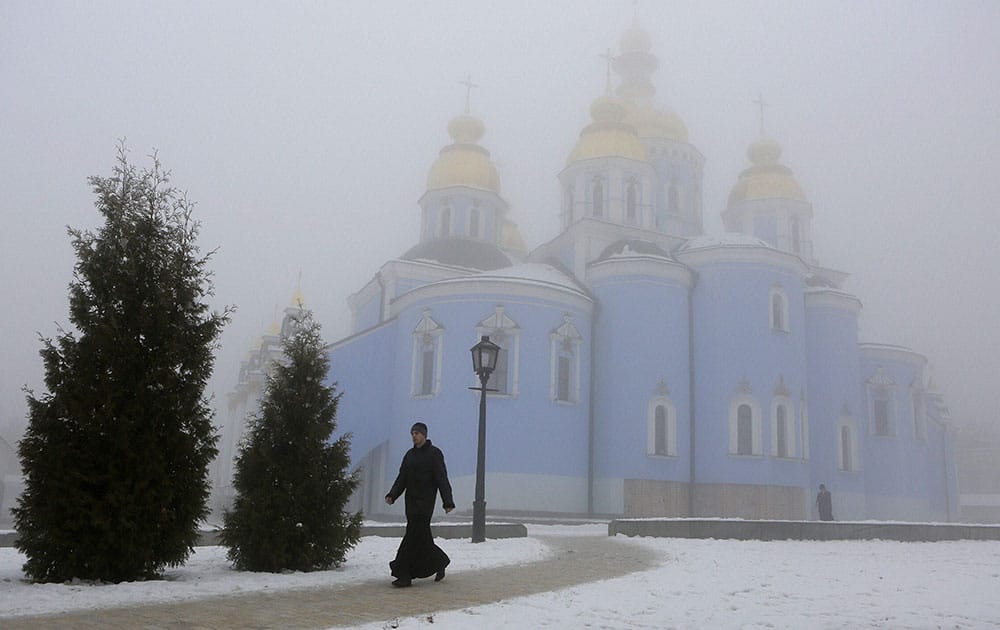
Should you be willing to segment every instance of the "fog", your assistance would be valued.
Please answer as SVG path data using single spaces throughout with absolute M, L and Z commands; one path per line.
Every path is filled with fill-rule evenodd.
M 440 148 L 451 141 L 444 128 L 464 107 L 466 90 L 458 81 L 472 75 L 471 109 L 487 126 L 482 141 L 499 167 L 503 194 L 530 250 L 558 233 L 558 174 L 589 116 L 589 104 L 605 90 L 604 50 L 613 50 L 636 12 L 661 64 L 654 77 L 658 100 L 686 121 L 691 141 L 706 157 L 704 190 L 705 232 L 718 234 L 728 192 L 747 163 L 746 148 L 760 134 L 759 96 L 765 100 L 764 123 L 814 207 L 813 247 L 820 264 L 853 274 L 846 287 L 862 300 L 861 339 L 904 345 L 926 354 L 958 424 L 993 421 L 1000 407 L 1000 316 L 997 202 L 1000 197 L 1000 45 L 1000 4 L 993 2 L 641 2 L 519 1 L 258 3 L 230 2 L 38 2 L 7 0 L 0 5 L 0 232 L 3 350 L 0 354 L 0 434 L 14 443 L 25 421 L 24 385 L 43 390 L 38 334 L 51 336 L 68 323 L 67 289 L 75 260 L 65 226 L 94 227 L 100 221 L 86 177 L 111 174 L 118 139 L 125 138 L 133 161 L 144 166 L 155 149 L 175 184 L 196 201 L 203 251 L 214 250 L 215 307 L 239 308 L 223 335 L 211 388 L 220 404 L 236 379 L 240 358 L 290 301 L 298 284 L 331 341 L 349 333 L 347 299 L 385 262 L 417 243 L 426 175 Z

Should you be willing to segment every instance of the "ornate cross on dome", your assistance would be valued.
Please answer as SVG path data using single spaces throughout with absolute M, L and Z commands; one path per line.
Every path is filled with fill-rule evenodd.
M 611 96 L 611 77 L 612 63 L 614 59 L 609 48 L 605 53 L 598 56 L 601 58 L 606 60 L 606 94 Z
M 458 83 L 465 86 L 467 91 L 466 95 L 465 106 L 464 114 L 470 114 L 470 103 L 471 89 L 481 87 L 472 83 L 471 76 L 470 73 L 464 81 L 459 81 Z
M 763 101 L 762 95 L 760 95 L 758 99 L 752 102 L 759 106 L 760 114 L 759 112 L 760 120 L 760 134 L 761 138 L 765 138 L 764 115 L 764 110 L 769 104 Z

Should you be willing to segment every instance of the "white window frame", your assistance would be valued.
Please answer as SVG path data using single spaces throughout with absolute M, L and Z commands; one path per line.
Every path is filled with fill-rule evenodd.
M 438 396 L 441 390 L 441 374 L 443 347 L 443 338 L 444 328 L 432 318 L 431 309 L 424 309 L 420 320 L 415 327 L 412 334 L 411 373 L 411 382 L 410 395 L 414 398 L 430 398 Z M 434 351 L 434 360 L 432 390 L 429 394 L 423 392 L 423 354 L 429 343 Z
M 779 457 L 785 459 L 791 459 L 796 457 L 795 426 L 795 409 L 791 399 L 787 396 L 776 396 L 772 399 L 771 410 L 771 432 L 772 454 L 775 457 Z M 778 454 L 778 442 L 779 438 L 778 425 L 778 411 L 779 407 L 784 407 L 785 411 L 785 437 L 786 452 L 783 456 Z
M 866 381 L 869 428 L 868 433 L 873 436 L 884 437 L 893 437 L 897 435 L 895 390 L 896 384 L 892 378 L 885 374 L 884 370 L 881 366 L 876 369 L 876 373 Z M 875 400 L 886 400 L 886 415 L 887 431 L 883 433 L 878 433 L 877 420 L 875 414 Z
M 762 439 L 761 431 L 762 417 L 760 405 L 754 397 L 747 392 L 736 396 L 730 401 L 729 416 L 730 437 L 729 444 L 729 454 L 733 456 L 749 457 L 762 455 Z M 751 454 L 738 454 L 738 408 L 745 403 L 751 410 Z
M 565 314 L 563 324 L 550 333 L 550 398 L 555 402 L 563 404 L 576 404 L 580 402 L 581 347 L 583 339 L 573 323 L 570 315 Z M 568 356 L 569 360 L 569 398 L 565 400 L 558 398 L 559 392 L 559 358 Z M 571 349 L 567 352 L 565 348 L 568 343 Z
M 505 392 L 487 392 L 488 396 L 505 397 L 517 397 L 519 393 L 519 347 L 521 329 L 516 322 L 507 315 L 503 305 L 497 305 L 493 314 L 480 321 L 476 327 L 476 335 L 474 343 L 478 343 L 482 336 L 486 335 L 506 352 L 507 362 L 507 387 Z M 477 379 L 473 387 L 479 388 L 479 384 Z M 494 377 L 491 375 L 491 383 Z M 491 388 L 490 383 L 486 385 Z
M 837 427 L 837 434 L 836 441 L 838 470 L 842 472 L 853 472 L 861 470 L 860 459 L 860 452 L 858 446 L 858 432 L 851 416 L 840 416 Z M 850 433 L 850 442 L 847 444 L 851 460 L 849 467 L 845 465 L 843 454 L 844 454 L 843 431 L 846 427 Z
M 649 400 L 647 415 L 647 457 L 677 457 L 677 415 L 675 406 L 667 396 L 657 396 Z M 667 451 L 663 453 L 656 453 L 656 411 L 657 407 L 663 407 L 665 412 L 665 435 Z
M 768 302 L 768 310 L 770 327 L 772 331 L 790 332 L 789 313 L 789 301 L 786 293 L 781 285 L 775 284 L 770 290 Z M 775 316 L 775 300 L 780 300 L 779 309 L 780 322 L 776 321 Z

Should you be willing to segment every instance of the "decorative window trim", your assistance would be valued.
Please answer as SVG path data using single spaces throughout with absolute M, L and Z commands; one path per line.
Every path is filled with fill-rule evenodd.
M 478 343 L 483 335 L 489 335 L 492 341 L 507 351 L 507 392 L 488 392 L 488 396 L 505 397 L 517 397 L 519 393 L 519 344 L 521 330 L 517 323 L 508 316 L 503 305 L 497 305 L 493 314 L 480 321 L 476 327 L 476 335 L 474 343 Z M 479 384 L 477 379 L 473 386 L 478 388 Z
M 783 459 L 791 459 L 796 457 L 795 426 L 794 418 L 795 418 L 794 406 L 791 399 L 786 395 L 779 395 L 772 398 L 771 411 L 771 433 L 772 455 Z M 778 419 L 779 408 L 784 408 L 785 414 L 785 433 L 784 437 L 786 452 L 783 456 L 779 454 L 779 442 Z
M 790 332 L 789 317 L 789 303 L 787 295 L 781 285 L 776 283 L 770 290 L 768 303 L 769 323 L 772 331 L 786 332 Z
M 583 339 L 574 325 L 570 315 L 564 314 L 564 323 L 550 333 L 550 399 L 558 403 L 565 404 L 576 404 L 580 402 L 581 347 Z M 559 399 L 559 360 L 562 356 L 570 359 L 569 390 L 567 399 Z
M 744 382 L 741 386 L 740 391 L 730 402 L 729 415 L 730 438 L 729 443 L 729 454 L 733 456 L 762 456 L 761 413 L 760 403 L 750 394 L 749 385 Z M 747 455 L 738 453 L 738 408 L 745 403 L 751 410 L 751 453 Z
M 411 381 L 410 396 L 416 398 L 429 398 L 439 396 L 441 389 L 441 375 L 444 328 L 432 318 L 431 309 L 424 309 L 420 320 L 415 327 L 412 334 L 411 371 Z M 434 359 L 432 387 L 430 393 L 423 392 L 423 353 L 430 346 L 434 352 Z
M 668 396 L 657 396 L 650 399 L 647 412 L 647 457 L 677 457 L 677 417 L 676 408 Z M 666 453 L 656 453 L 656 408 L 663 406 L 665 413 L 665 425 Z

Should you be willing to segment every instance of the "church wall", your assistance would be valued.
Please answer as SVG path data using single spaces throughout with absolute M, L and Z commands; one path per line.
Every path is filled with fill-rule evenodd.
M 648 276 L 613 276 L 592 282 L 591 287 L 601 306 L 595 332 L 595 446 L 594 465 L 596 477 L 685 481 L 689 473 L 689 413 L 688 290 L 676 283 Z M 655 398 L 665 398 L 670 404 L 674 430 L 669 434 L 672 456 L 650 455 L 650 403 Z
M 872 518 L 900 518 L 926 520 L 930 512 L 928 493 L 930 484 L 928 467 L 930 456 L 927 439 L 919 440 L 914 434 L 914 419 L 911 384 L 922 379 L 922 357 L 913 353 L 887 352 L 862 345 L 861 362 L 865 414 L 864 437 L 866 493 L 869 497 L 867 517 Z M 874 414 L 874 401 L 877 396 L 875 382 L 891 383 L 885 386 L 889 401 L 889 435 L 878 435 Z
M 794 486 L 731 483 L 701 483 L 696 486 L 694 502 L 695 515 L 703 516 L 714 515 L 750 519 L 802 520 L 808 518 L 806 506 L 808 502 L 806 488 Z
M 389 423 L 389 466 L 395 468 L 410 444 L 409 427 L 417 418 L 429 424 L 429 438 L 445 452 L 451 478 L 456 479 L 475 475 L 478 432 L 479 393 L 467 388 L 480 385 L 472 369 L 470 349 L 478 340 L 478 324 L 494 314 L 499 304 L 517 327 L 509 352 L 511 394 L 488 396 L 486 452 L 487 486 L 496 474 L 523 474 L 546 478 L 583 478 L 583 488 L 557 500 L 572 503 L 576 512 L 585 512 L 588 440 L 589 343 L 590 313 L 556 299 L 548 300 L 521 294 L 515 286 L 510 293 L 467 294 L 414 300 L 399 313 L 395 344 L 396 381 L 393 396 L 397 402 Z M 579 351 L 580 399 L 569 404 L 551 399 L 551 333 L 563 323 L 566 313 L 584 338 Z M 410 389 L 414 329 L 426 309 L 443 330 L 440 364 L 439 394 L 427 397 L 412 397 Z M 509 509 L 526 509 L 512 504 Z
M 820 483 L 824 483 L 835 497 L 849 494 L 863 496 L 865 462 L 861 453 L 865 428 L 862 399 L 858 339 L 858 311 L 860 304 L 852 298 L 831 292 L 807 294 L 806 299 L 806 330 L 808 373 L 807 391 L 809 410 L 810 463 L 812 471 L 812 496 L 816 495 Z M 841 503 L 838 518 L 864 519 L 864 500 Z M 841 427 L 847 425 L 851 433 L 848 469 L 843 469 L 841 446 Z
M 331 346 L 329 350 L 330 367 L 327 381 L 337 383 L 337 392 L 342 394 L 338 404 L 336 436 L 351 432 L 351 461 L 354 466 L 372 449 L 378 446 L 387 436 L 392 409 L 393 365 L 386 359 L 393 356 L 397 323 L 393 321 L 342 343 Z
M 790 443 L 795 445 L 801 432 L 800 415 L 800 394 L 805 388 L 805 349 L 803 287 L 798 275 L 786 267 L 759 263 L 735 261 L 701 265 L 696 268 L 700 278 L 693 291 L 697 429 L 696 442 L 696 484 L 727 483 L 738 480 L 746 484 L 809 487 L 809 467 L 802 459 L 799 446 L 785 458 L 775 458 L 772 414 L 777 397 L 788 407 L 794 433 Z M 736 410 L 742 402 L 750 405 L 755 416 L 753 455 L 736 455 Z M 770 320 L 771 290 L 779 284 L 788 300 L 787 331 L 772 329 Z

